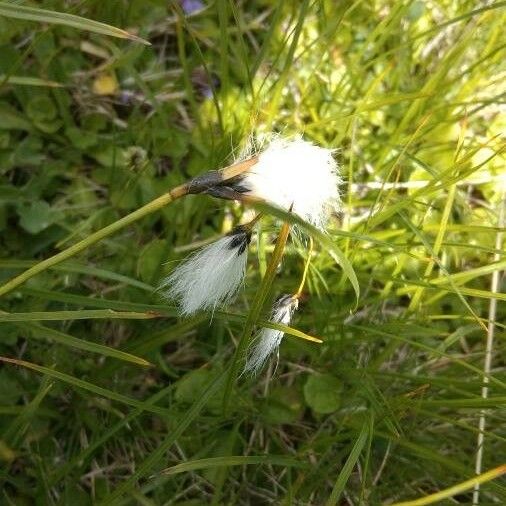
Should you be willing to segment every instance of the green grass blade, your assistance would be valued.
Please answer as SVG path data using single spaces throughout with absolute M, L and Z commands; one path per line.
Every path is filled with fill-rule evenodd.
M 225 412 L 227 412 L 235 384 L 238 377 L 240 368 L 245 358 L 245 354 L 253 332 L 254 327 L 258 320 L 264 308 L 265 304 L 275 278 L 277 269 L 282 259 L 284 252 L 290 229 L 288 222 L 284 222 L 278 235 L 274 250 L 269 261 L 265 275 L 263 276 L 259 287 L 253 300 L 244 325 L 239 342 L 232 358 L 232 362 L 225 386 L 225 390 L 223 400 L 223 407 Z
M 54 384 L 46 378 L 41 383 L 39 390 L 31 402 L 28 403 L 19 414 L 11 423 L 8 428 L 4 433 L 2 437 L 9 442 L 11 446 L 18 447 L 19 444 L 23 436 L 26 432 L 30 421 L 38 412 L 42 401 L 50 391 Z
M 365 337 L 370 337 L 375 335 L 386 337 L 398 341 L 406 343 L 440 357 L 444 357 L 464 368 L 475 373 L 479 377 L 484 376 L 482 369 L 466 362 L 459 358 L 443 352 L 436 348 L 431 347 L 424 344 L 397 334 L 383 330 L 379 327 L 373 327 L 365 325 L 360 325 L 350 324 L 349 327 L 366 332 Z M 491 375 L 486 375 L 489 379 L 490 382 L 506 390 L 506 383 Z M 371 336 L 367 336 L 367 332 L 371 334 Z
M 253 204 L 258 210 L 274 216 L 293 225 L 297 225 L 304 230 L 326 248 L 326 251 L 343 270 L 344 275 L 348 278 L 355 292 L 357 303 L 360 295 L 360 289 L 358 279 L 352 265 L 339 247 L 335 243 L 330 236 L 312 225 L 306 222 L 301 218 L 294 214 L 261 202 L 258 202 Z M 339 230 L 334 233 L 340 235 Z
M 14 319 L 15 324 L 20 328 L 24 329 L 29 332 L 33 339 L 40 339 L 49 340 L 73 348 L 128 362 L 146 367 L 151 365 L 149 362 L 142 358 L 123 351 L 117 350 L 104 345 L 84 340 L 59 331 L 28 320 L 19 320 Z M 0 313 L 0 317 L 6 316 L 2 313 Z
M 0 322 L 45 321 L 59 321 L 89 319 L 149 319 L 158 318 L 163 316 L 155 312 L 120 312 L 109 309 L 103 310 L 87 310 L 65 311 L 43 312 L 9 313 L 0 313 Z
M 21 5 L 2 1 L 0 4 L 0 16 L 30 21 L 62 25 L 109 36 L 127 39 L 147 45 L 152 45 L 147 41 L 126 31 L 103 23 L 70 14 Z
M 163 208 L 178 199 L 187 194 L 187 188 L 183 185 L 172 189 L 132 212 L 95 232 L 62 251 L 37 263 L 30 268 L 6 282 L 4 285 L 0 286 L 0 296 L 6 294 L 32 277 L 55 266 L 66 260 L 75 256 L 80 252 L 101 241 L 107 237 L 145 217 Z
M 117 311 L 140 312 L 154 311 L 169 316 L 177 316 L 177 308 L 172 306 L 157 304 L 149 304 L 115 300 L 94 297 L 50 290 L 44 290 L 40 289 L 23 287 L 20 291 L 26 295 L 57 302 L 61 302 L 65 304 L 73 304 L 84 307 L 90 307 L 108 309 Z
M 62 87 L 64 86 L 60 83 L 53 81 L 35 77 L 21 76 L 11 76 L 3 74 L 0 74 L 0 84 L 7 84 L 25 86 L 49 87 L 54 88 Z
M 131 314 L 133 319 L 147 319 L 168 316 L 177 316 L 177 308 L 163 305 L 136 303 L 93 298 L 72 294 L 43 290 L 23 288 L 22 292 L 51 300 L 88 306 L 107 308 L 103 311 L 67 311 L 55 312 L 23 313 L 4 315 L 0 314 L 0 322 L 4 317 L 6 321 L 16 321 L 26 315 L 28 319 L 33 319 L 61 320 L 74 319 L 74 315 L 84 314 L 82 319 L 91 318 L 107 318 L 109 314 L 114 314 L 119 311 L 117 318 L 128 318 Z M 322 343 L 322 340 L 293 327 L 264 320 L 259 320 L 258 324 L 264 327 L 280 330 L 291 336 L 318 343 Z M 247 315 L 220 310 L 216 310 L 213 314 L 214 318 L 229 321 L 243 322 L 247 320 Z M 207 314 L 197 316 L 196 321 L 200 322 L 206 320 Z M 38 316 L 31 318 L 32 313 Z
M 306 468 L 310 466 L 307 463 L 301 462 L 289 457 L 279 455 L 263 455 L 261 456 L 229 456 L 208 458 L 185 462 L 162 470 L 159 474 L 168 475 L 173 475 L 186 472 L 211 468 L 220 467 L 261 464 L 278 465 L 288 467 L 293 467 Z
M 223 371 L 215 378 L 203 393 L 200 398 L 196 400 L 189 410 L 185 413 L 177 425 L 171 432 L 147 458 L 137 466 L 137 468 L 133 475 L 120 484 L 113 492 L 104 498 L 98 504 L 103 506 L 117 504 L 118 500 L 126 493 L 135 488 L 137 483 L 140 479 L 149 475 L 156 464 L 164 457 L 166 453 L 184 432 L 190 424 L 199 414 L 209 400 L 217 391 L 221 385 L 225 377 L 227 371 Z
M 368 438 L 370 426 L 370 420 L 366 419 L 349 455 L 341 471 L 338 476 L 333 488 L 331 494 L 326 503 L 326 506 L 335 506 L 339 500 L 343 492 L 353 470 L 356 465 Z
M 104 269 L 86 265 L 82 265 L 74 262 L 65 262 L 60 265 L 54 265 L 48 269 L 63 272 L 68 272 L 93 276 L 121 283 L 126 285 L 135 287 L 145 291 L 152 292 L 156 289 L 154 286 L 142 282 L 136 279 Z M 22 260 L 14 260 L 0 259 L 0 267 L 7 269 L 25 269 L 33 267 L 38 262 Z
M 309 0 L 303 0 L 297 10 L 298 17 L 291 42 L 288 51 L 281 73 L 269 92 L 270 98 L 268 105 L 266 123 L 271 129 L 274 122 L 276 114 L 279 112 L 279 103 L 282 93 L 290 74 L 291 66 L 293 63 L 297 47 L 309 6 Z
M 144 407 L 142 409 L 138 408 L 127 415 L 106 431 L 97 439 L 84 449 L 70 461 L 67 462 L 55 469 L 55 473 L 50 478 L 50 482 L 53 486 L 70 472 L 74 467 L 78 466 L 82 467 L 85 463 L 91 459 L 96 451 L 121 429 L 130 424 L 145 411 L 145 406 L 152 406 L 168 395 L 174 389 L 174 385 L 171 384 L 153 395 L 143 403 Z
M 145 403 L 93 384 L 89 382 L 79 379 L 65 373 L 29 362 L 0 356 L 0 362 L 9 363 L 27 368 L 63 382 L 73 387 L 82 389 L 108 399 L 119 402 L 128 406 L 138 408 L 161 416 L 167 419 L 170 415 L 169 410 L 155 406 L 151 406 Z

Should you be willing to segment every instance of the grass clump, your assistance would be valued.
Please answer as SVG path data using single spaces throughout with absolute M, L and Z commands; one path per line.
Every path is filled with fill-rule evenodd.
M 501 3 L 478 6 L 469 2 L 270 2 L 70 2 L 58 0 L 27 8 L 0 1 L 0 284 L 33 267 L 38 271 L 0 296 L 0 444 L 2 504 L 387 504 L 414 499 L 445 504 L 505 504 L 506 489 L 498 477 L 504 472 L 504 324 L 506 317 L 503 286 L 506 173 L 504 166 L 504 8 Z M 322 147 L 334 149 L 342 171 L 342 213 L 333 215 L 326 233 L 279 209 L 191 195 L 145 214 L 57 263 L 38 265 L 189 180 L 237 160 L 249 137 L 274 133 L 300 135 Z M 234 303 L 208 314 L 179 318 L 177 308 L 163 301 L 154 289 L 182 258 L 252 218 L 251 207 L 263 213 L 251 245 L 244 289 Z M 237 377 L 242 353 L 254 330 L 268 324 L 269 306 L 279 295 L 295 293 L 304 265 L 308 267 L 298 307 L 288 326 L 274 322 L 273 331 L 286 333 L 279 355 L 255 378 Z M 306 231 L 316 239 L 309 264 Z M 288 223 L 302 229 L 287 240 Z M 319 345 L 299 337 L 322 339 Z

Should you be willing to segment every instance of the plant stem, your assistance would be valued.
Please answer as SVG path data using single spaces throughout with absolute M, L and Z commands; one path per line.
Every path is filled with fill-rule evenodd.
M 241 337 L 232 360 L 232 365 L 227 379 L 223 402 L 225 412 L 227 412 L 233 387 L 238 376 L 240 366 L 251 337 L 252 331 L 262 312 L 276 273 L 277 268 L 282 258 L 289 233 L 290 227 L 290 223 L 284 222 L 280 232 L 271 258 L 267 266 L 266 272 L 253 301 L 245 323 Z
M 446 203 L 442 215 L 440 228 L 439 228 L 433 248 L 432 256 L 433 256 L 427 265 L 424 274 L 424 279 L 429 279 L 430 276 L 437 261 L 436 256 L 438 256 L 447 230 L 448 224 L 455 199 L 456 193 L 456 185 L 454 184 L 449 187 Z M 423 287 L 419 287 L 414 294 L 409 304 L 408 311 L 415 311 L 419 305 L 425 290 Z
M 439 492 L 425 496 L 415 500 L 396 503 L 390 506 L 426 506 L 424 505 L 435 503 L 462 493 L 477 485 L 484 483 L 501 476 L 506 473 L 506 464 L 502 465 L 484 473 Z
M 187 185 L 182 185 L 175 188 L 133 212 L 94 233 L 70 247 L 51 257 L 38 263 L 12 279 L 0 287 L 0 296 L 4 295 L 20 285 L 37 274 L 47 269 L 72 257 L 83 250 L 107 237 L 138 220 L 160 209 L 169 203 L 187 194 Z
M 258 213 L 252 220 L 248 222 L 241 226 L 251 231 L 258 221 L 262 218 L 263 214 L 264 213 Z
M 492 366 L 493 351 L 495 328 L 495 323 L 497 311 L 497 299 L 491 297 L 489 305 L 489 310 L 486 345 L 485 349 L 484 372 L 481 396 L 484 400 L 488 398 L 489 388 L 489 376 Z M 479 423 L 479 431 L 477 441 L 477 450 L 475 464 L 475 471 L 476 475 L 480 475 L 482 471 L 483 453 L 483 448 L 485 436 L 486 420 L 486 411 L 485 409 L 480 412 Z M 506 193 L 501 200 L 500 206 L 499 216 L 497 225 L 500 230 L 504 227 L 506 215 Z M 503 232 L 498 231 L 496 238 L 494 261 L 500 261 L 503 242 Z M 495 294 L 499 292 L 500 284 L 501 271 L 495 270 L 492 275 L 491 286 L 491 292 Z M 480 482 L 476 482 L 474 486 L 472 502 L 473 506 L 479 504 L 480 498 Z
M 85 249 L 140 219 L 164 207 L 175 200 L 191 193 L 202 193 L 208 189 L 205 184 L 200 185 L 189 182 L 176 187 L 142 207 L 94 233 L 70 247 L 53 256 L 38 263 L 12 279 L 0 287 L 0 296 L 5 295 L 37 274 L 50 268 L 74 256 Z M 237 176 L 246 171 L 257 162 L 257 158 L 255 157 L 249 159 L 207 174 L 214 174 L 213 180 L 218 181 L 225 181 Z
M 309 267 L 310 264 L 314 246 L 314 242 L 312 238 L 313 237 L 309 237 L 309 251 L 308 249 L 307 259 L 305 263 L 303 272 L 300 284 L 294 296 L 294 297 L 298 299 L 301 295 L 305 285 L 306 280 Z

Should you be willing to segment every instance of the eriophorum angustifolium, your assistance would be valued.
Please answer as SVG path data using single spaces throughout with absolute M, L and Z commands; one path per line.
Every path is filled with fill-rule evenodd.
M 326 225 L 331 212 L 338 212 L 341 207 L 339 188 L 341 181 L 338 165 L 333 156 L 333 150 L 322 148 L 297 136 L 291 139 L 287 139 L 280 137 L 274 137 L 258 155 L 258 161 L 249 171 L 244 174 L 239 183 L 245 193 L 254 196 L 283 209 L 287 210 L 291 208 L 293 212 L 309 223 L 323 229 Z
M 284 331 L 268 328 L 262 328 L 254 338 L 250 345 L 245 366 L 243 372 L 255 375 L 261 370 L 270 356 L 277 351 L 284 335 Z M 294 312 L 298 307 L 298 298 L 292 295 L 282 295 L 275 303 L 273 307 L 270 319 L 273 323 L 280 323 L 286 325 L 290 324 Z
M 324 230 L 333 211 L 340 211 L 340 198 L 339 187 L 341 180 L 338 167 L 331 149 L 322 148 L 297 136 L 289 139 L 271 135 L 266 142 L 256 139 L 250 142 L 237 163 L 221 171 L 213 171 L 200 175 L 189 183 L 192 194 L 206 193 L 219 198 L 241 200 L 244 196 L 262 200 L 270 204 L 295 214 L 312 225 Z M 248 247 L 252 228 L 262 215 L 258 215 L 253 221 L 237 228 L 230 234 L 194 254 L 176 268 L 162 283 L 160 288 L 164 297 L 178 301 L 181 315 L 187 316 L 199 311 L 212 311 L 218 306 L 230 302 L 242 283 L 245 273 Z M 277 350 L 284 334 L 281 330 L 263 329 L 258 334 L 249 350 L 244 371 L 257 374 L 271 355 Z M 271 318 L 274 323 L 289 324 L 298 302 L 307 272 L 305 268 L 299 291 L 294 295 L 285 295 L 275 302 Z M 258 151 L 252 147 L 259 144 L 264 147 Z M 245 198 L 243 203 L 248 204 L 249 200 Z
M 182 263 L 166 278 L 162 282 L 160 286 L 161 293 L 165 298 L 177 300 L 182 315 L 188 316 L 200 310 L 214 310 L 217 306 L 228 302 L 235 296 L 243 281 L 246 268 L 248 246 L 251 238 L 251 232 L 246 228 L 239 226 L 226 236 L 203 248 L 192 255 Z
M 506 292 L 505 47 L 506 2 L 383 0 L 377 2 L 171 0 L 138 1 L 0 0 L 0 409 L 1 504 L 115 504 L 124 503 L 250 506 L 268 504 L 359 506 L 401 503 L 505 505 Z M 304 220 L 274 195 L 232 186 L 257 172 L 276 138 L 289 145 L 296 137 L 332 152 L 341 172 L 341 206 L 320 229 Z M 180 299 L 164 300 L 156 287 L 190 257 L 259 213 L 264 213 L 251 234 L 244 280 L 232 300 L 183 316 Z M 259 371 L 240 375 L 264 328 L 286 331 Z M 270 322 L 275 301 L 284 294 L 297 294 L 311 257 L 298 306 L 287 325 Z M 271 167 L 284 185 L 298 172 L 305 188 L 317 170 L 301 156 L 299 172 L 290 163 Z M 274 254 L 286 222 L 291 223 L 280 261 Z M 255 148 L 241 156 L 250 136 L 257 138 Z M 213 171 L 200 185 L 187 181 Z

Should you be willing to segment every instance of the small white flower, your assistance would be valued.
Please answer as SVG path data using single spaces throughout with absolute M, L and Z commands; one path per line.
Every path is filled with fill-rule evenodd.
M 290 209 L 306 221 L 320 228 L 324 228 L 332 211 L 339 211 L 341 202 L 339 191 L 339 186 L 341 182 L 338 166 L 332 155 L 332 150 L 322 148 L 304 140 L 300 136 L 290 140 L 275 137 L 258 156 L 258 162 L 240 178 L 237 184 L 240 191 L 247 194 L 258 197 L 274 205 L 286 210 Z M 245 154 L 252 156 L 251 148 Z
M 283 331 L 267 328 L 263 328 L 254 338 L 248 351 L 245 367 L 243 372 L 255 375 L 261 370 L 267 360 L 273 353 L 277 351 L 284 335 Z M 280 323 L 285 325 L 289 325 L 294 312 L 298 306 L 298 299 L 292 295 L 284 295 L 276 301 L 273 307 L 270 320 L 275 323 Z
M 165 298 L 178 300 L 181 314 L 190 315 L 200 310 L 213 310 L 219 305 L 229 302 L 235 295 L 242 284 L 245 274 L 247 258 L 247 250 L 251 237 L 251 233 L 249 229 L 239 226 L 228 235 L 205 247 L 193 254 L 176 268 L 169 276 L 162 281 L 160 288 Z

